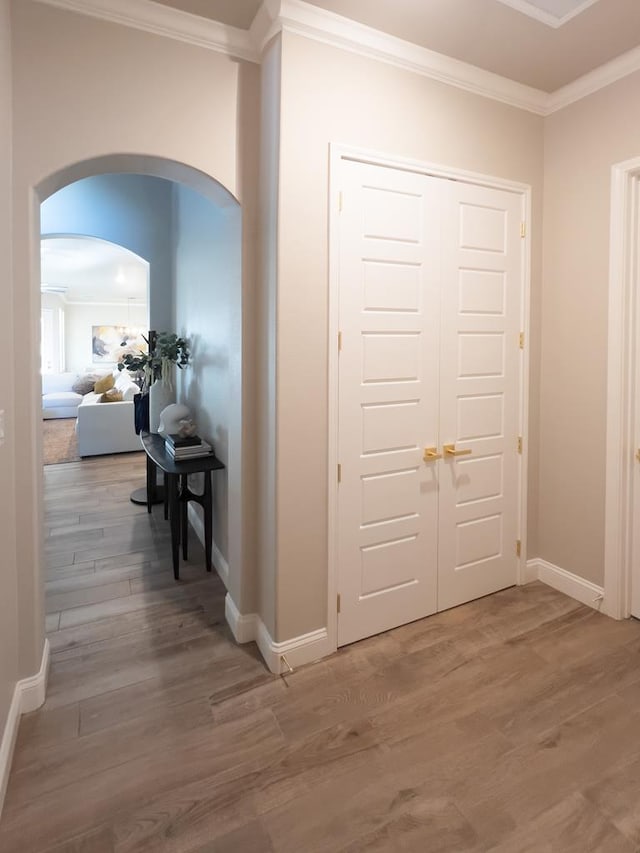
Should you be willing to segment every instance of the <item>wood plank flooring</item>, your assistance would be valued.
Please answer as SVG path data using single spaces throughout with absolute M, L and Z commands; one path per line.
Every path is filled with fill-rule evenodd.
M 268 674 L 254 646 L 237 647 L 224 620 L 224 588 L 218 576 L 205 574 L 202 551 L 196 545 L 177 585 L 171 576 L 167 525 L 158 506 L 151 516 L 128 501 L 128 494 L 144 480 L 144 458 L 130 454 L 46 468 L 47 628 L 52 649 L 52 666 L 46 706 L 22 720 L 0 833 L 1 853 L 355 853 L 361 851 L 536 853 L 627 853 L 640 850 L 640 623 L 614 622 L 538 583 L 498 594 L 345 648 L 334 656 L 278 679 Z

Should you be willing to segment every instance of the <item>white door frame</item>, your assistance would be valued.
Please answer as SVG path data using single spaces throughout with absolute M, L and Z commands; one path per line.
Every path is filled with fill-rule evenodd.
M 603 611 L 616 619 L 629 618 L 631 603 L 631 560 L 633 496 L 634 386 L 635 380 L 634 355 L 638 333 L 635 320 L 637 301 L 636 263 L 638 216 L 638 187 L 640 183 L 640 158 L 635 158 L 612 166 L 611 196 L 608 343 L 606 464 L 604 583 Z
M 339 413 L 338 396 L 339 361 L 338 352 L 339 316 L 339 220 L 341 203 L 340 166 L 343 159 L 446 178 L 462 180 L 468 183 L 519 193 L 522 197 L 522 216 L 526 226 L 525 247 L 521 280 L 521 328 L 525 335 L 526 345 L 521 356 L 519 431 L 523 438 L 523 452 L 520 458 L 519 483 L 518 534 L 521 544 L 517 575 L 518 584 L 527 583 L 527 505 L 528 459 L 529 371 L 530 278 L 531 258 L 531 187 L 525 184 L 482 174 L 344 145 L 331 143 L 330 148 L 329 214 L 329 233 L 328 384 L 328 578 L 327 627 L 329 651 L 337 651 L 338 535 L 338 417 Z

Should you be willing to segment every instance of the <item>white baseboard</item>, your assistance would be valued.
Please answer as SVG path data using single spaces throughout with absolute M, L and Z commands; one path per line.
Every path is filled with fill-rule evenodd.
M 228 590 L 229 582 L 229 567 L 227 561 L 224 557 L 215 542 L 212 542 L 212 559 L 217 572 Z M 204 522 L 195 505 L 189 502 L 188 507 L 188 519 L 196 535 L 203 546 L 205 541 L 204 526 Z
M 226 594 L 225 601 L 225 618 L 236 640 L 240 644 L 244 644 L 253 641 L 257 638 L 258 627 L 257 623 L 261 621 L 256 613 L 245 615 L 240 613 L 229 593 Z
M 12 759 L 19 726 L 20 714 L 20 694 L 19 685 L 16 684 L 5 724 L 3 736 L 0 745 L 0 816 L 1 814 L 8 783 Z
M 21 697 L 20 706 L 20 713 L 23 714 L 34 711 L 41 707 L 45 702 L 50 663 L 50 647 L 49 640 L 45 638 L 40 669 L 34 676 L 21 680 L 18 684 L 20 688 Z
M 287 663 L 293 668 L 319 660 L 335 651 L 329 644 L 327 629 L 323 628 L 279 643 L 272 640 L 263 623 L 260 620 L 256 641 L 263 657 L 269 668 L 272 672 L 279 673 L 288 671 Z M 286 656 L 286 663 L 282 658 Z
M 527 561 L 523 569 L 523 574 L 521 584 L 524 585 L 538 580 L 538 564 L 539 560 L 535 559 Z
M 229 593 L 225 599 L 225 616 L 235 638 L 240 643 L 255 641 L 270 671 L 276 674 L 288 672 L 288 667 L 283 658 L 294 668 L 320 659 L 335 651 L 329 642 L 327 629 L 323 628 L 282 642 L 275 642 L 257 613 L 244 615 L 239 612 Z
M 291 667 L 299 666 L 319 659 L 336 650 L 329 645 L 327 629 L 323 628 L 281 643 L 274 642 L 258 614 L 241 614 L 228 591 L 225 600 L 225 617 L 237 642 L 241 644 L 255 641 L 270 671 L 277 674 L 287 671 L 287 666 L 282 659 L 284 655 Z M 212 559 L 219 574 L 228 590 L 229 565 L 214 542 L 212 546 Z M 188 509 L 189 521 L 198 539 L 204 546 L 204 522 L 196 506 L 189 504 Z
M 227 589 L 229 585 L 229 566 L 227 561 L 224 557 L 215 542 L 212 543 L 212 559 L 217 572 Z
M 542 582 L 578 601 L 599 611 L 607 612 L 604 603 L 604 588 L 542 559 L 534 559 L 527 562 L 527 575 L 532 574 Z
M 15 686 L 0 745 L 0 815 L 1 815 L 7 788 L 11 766 L 21 715 L 35 710 L 41 706 L 45 701 L 50 659 L 50 648 L 48 639 L 45 639 L 40 669 L 36 675 L 17 682 Z

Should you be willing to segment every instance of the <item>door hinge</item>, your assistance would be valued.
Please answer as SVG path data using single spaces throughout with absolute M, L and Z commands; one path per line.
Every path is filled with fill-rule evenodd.
M 521 238 L 525 238 L 526 236 L 526 223 L 522 220 L 520 227 L 520 234 Z
M 341 611 L 341 597 L 339 593 L 337 596 L 337 613 L 340 613 Z
M 519 557 L 521 556 L 521 540 L 518 539 L 516 542 L 516 556 Z
M 342 333 L 340 330 L 338 333 L 338 351 L 339 353 L 342 349 Z
M 338 197 L 338 211 L 342 213 L 343 207 L 343 192 L 339 190 Z
M 519 336 L 519 347 L 520 349 L 524 349 L 525 343 L 525 333 L 520 331 Z
M 517 442 L 517 452 L 522 455 L 523 449 L 523 440 L 522 436 L 519 436 Z
M 341 483 L 341 464 L 338 464 L 337 469 L 337 477 L 338 483 Z

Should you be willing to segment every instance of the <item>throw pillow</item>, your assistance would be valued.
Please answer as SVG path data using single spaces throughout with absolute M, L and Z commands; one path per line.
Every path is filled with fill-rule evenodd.
M 128 372 L 129 371 L 123 371 L 116 377 L 114 387 L 121 392 L 124 401 L 133 401 L 135 395 L 141 391 Z
M 112 373 L 108 373 L 96 381 L 94 387 L 94 392 L 97 394 L 103 394 L 113 387 L 115 381 Z
M 99 402 L 105 403 L 114 402 L 121 402 L 123 399 L 122 393 L 115 389 L 116 388 L 112 388 L 102 394 L 100 398 Z
M 99 378 L 97 374 L 86 374 L 80 377 L 72 384 L 72 391 L 79 394 L 84 395 L 93 391 L 97 379 Z

